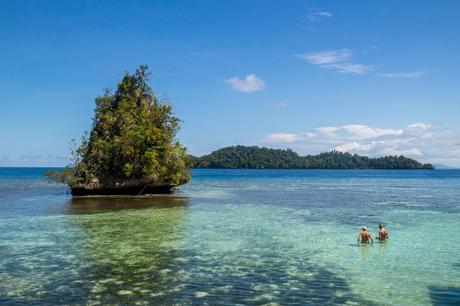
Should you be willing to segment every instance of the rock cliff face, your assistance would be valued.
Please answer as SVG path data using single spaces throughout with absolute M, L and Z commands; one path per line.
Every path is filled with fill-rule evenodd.
M 158 194 L 162 194 L 171 193 L 175 187 L 188 182 L 185 180 L 174 185 L 153 180 L 139 179 L 137 180 L 115 180 L 101 184 L 91 184 L 80 182 L 71 187 L 71 192 L 73 196 L 103 195 L 135 195 Z

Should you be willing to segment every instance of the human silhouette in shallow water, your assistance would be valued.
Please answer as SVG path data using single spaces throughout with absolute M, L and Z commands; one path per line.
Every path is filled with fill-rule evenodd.
M 358 242 L 365 244 L 370 244 L 368 243 L 373 242 L 373 239 L 371 234 L 368 230 L 367 227 L 363 226 L 360 233 L 359 232 L 358 238 Z
M 378 237 L 375 238 L 379 240 L 381 241 L 384 241 L 388 239 L 389 238 L 388 231 L 384 228 L 382 224 L 378 224 L 379 231 L 378 233 Z

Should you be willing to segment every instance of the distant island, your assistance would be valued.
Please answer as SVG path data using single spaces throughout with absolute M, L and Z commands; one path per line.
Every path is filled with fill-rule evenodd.
M 239 145 L 222 148 L 202 157 L 188 156 L 188 162 L 190 167 L 195 168 L 250 169 L 430 169 L 434 169 L 433 164 L 423 164 L 413 159 L 402 156 L 388 156 L 372 158 L 364 156 L 336 151 L 327 152 L 316 155 L 301 156 L 290 149 L 273 149 L 255 146 L 243 146 Z

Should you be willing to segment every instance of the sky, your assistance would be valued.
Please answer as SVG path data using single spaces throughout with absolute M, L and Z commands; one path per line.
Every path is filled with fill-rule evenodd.
M 336 150 L 370 156 L 403 155 L 422 161 L 460 167 L 460 1 L 397 0 L 393 1 L 268 1 L 30 1 L 0 0 L 0 166 L 62 166 L 69 163 L 70 140 L 79 140 L 84 131 L 90 129 L 94 110 L 94 99 L 105 88 L 114 88 L 125 72 L 133 72 L 140 64 L 147 64 L 151 71 L 151 85 L 156 94 L 169 100 L 182 123 L 178 137 L 191 154 L 199 156 L 229 145 L 256 145 L 277 148 L 290 148 L 302 155 Z

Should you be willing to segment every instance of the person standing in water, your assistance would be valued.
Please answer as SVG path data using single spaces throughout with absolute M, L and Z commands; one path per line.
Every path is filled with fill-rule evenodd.
M 363 226 L 360 233 L 359 234 L 358 238 L 358 242 L 365 244 L 370 244 L 368 243 L 373 242 L 373 239 L 371 234 L 368 230 L 367 227 Z
M 379 241 L 384 241 L 388 239 L 389 238 L 388 231 L 384 228 L 382 224 L 378 224 L 379 231 L 378 235 L 379 236 L 375 238 L 381 240 Z

